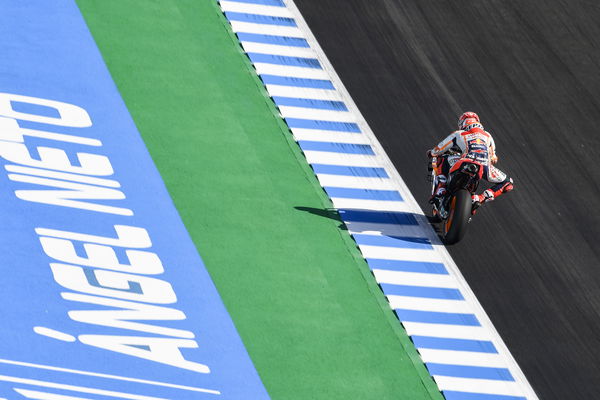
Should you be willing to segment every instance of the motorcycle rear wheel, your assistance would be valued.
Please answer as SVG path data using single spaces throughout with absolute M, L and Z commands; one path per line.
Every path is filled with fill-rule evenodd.
M 467 190 L 461 189 L 450 199 L 448 210 L 449 214 L 448 218 L 444 221 L 442 226 L 443 238 L 444 243 L 448 245 L 454 244 L 460 241 L 464 237 L 471 214 L 472 202 L 471 194 Z

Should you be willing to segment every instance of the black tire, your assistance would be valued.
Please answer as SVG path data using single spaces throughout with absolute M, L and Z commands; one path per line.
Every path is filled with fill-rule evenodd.
M 449 206 L 449 217 L 442 223 L 443 240 L 446 245 L 454 244 L 460 241 L 464 237 L 471 214 L 472 204 L 471 194 L 466 190 L 462 189 L 455 193 L 455 195 L 450 199 Z

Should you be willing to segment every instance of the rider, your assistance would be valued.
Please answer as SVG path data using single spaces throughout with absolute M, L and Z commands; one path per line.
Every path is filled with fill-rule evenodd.
M 472 198 L 475 208 L 488 201 L 492 201 L 497 197 L 513 189 L 513 180 L 493 165 L 499 160 L 495 152 L 495 143 L 490 133 L 484 130 L 478 115 L 473 112 L 464 112 L 458 120 L 458 130 L 453 132 L 433 149 L 427 151 L 428 157 L 442 156 L 443 162 L 438 164 L 435 180 L 436 186 L 430 202 L 439 206 L 446 191 L 446 182 L 453 165 L 462 158 L 470 158 L 480 163 L 484 166 L 483 178 L 495 185 L 478 195 L 474 194 Z

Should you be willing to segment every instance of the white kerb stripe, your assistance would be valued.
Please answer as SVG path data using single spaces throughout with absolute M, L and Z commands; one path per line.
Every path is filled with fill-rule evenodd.
M 392 201 L 370 200 L 359 199 L 337 198 L 333 197 L 331 199 L 336 208 L 349 209 L 361 209 L 377 211 L 407 212 L 411 211 L 410 207 L 406 202 L 400 201 Z M 409 236 L 423 236 L 422 229 L 418 234 L 411 228 Z M 374 231 L 378 231 L 378 229 L 374 229 Z M 367 230 L 373 230 L 372 228 Z
M 384 283 L 402 285 L 418 286 L 427 287 L 442 288 L 457 289 L 458 287 L 456 280 L 451 275 L 419 273 L 375 269 L 373 272 L 378 283 Z
M 379 164 L 378 160 L 375 156 L 369 155 L 326 152 L 307 150 L 303 150 L 305 156 L 309 163 L 336 165 L 356 166 L 363 167 L 377 167 Z
M 392 180 L 384 178 L 372 177 L 357 177 L 340 175 L 322 174 L 317 174 L 317 177 L 322 186 L 326 187 L 357 188 L 379 190 L 394 190 L 396 187 Z
M 289 10 L 285 7 L 274 6 L 270 6 L 255 4 L 244 3 L 221 0 L 219 2 L 221 7 L 223 11 L 229 11 L 243 13 L 265 15 L 271 16 L 293 18 L 293 17 Z
M 452 300 L 436 299 L 413 297 L 392 295 L 388 295 L 387 298 L 391 308 L 394 309 L 399 308 L 420 311 L 442 312 L 459 313 L 472 313 L 472 310 L 469 304 L 463 300 Z
M 368 138 L 361 134 L 342 132 L 310 129 L 298 128 L 292 128 L 291 130 L 295 139 L 300 140 L 318 141 L 327 142 L 347 143 L 356 144 L 370 144 Z
M 406 261 L 413 261 L 432 262 L 443 263 L 443 260 L 437 252 L 432 250 L 410 249 L 389 247 L 379 246 L 359 245 L 359 248 L 365 258 L 375 258 Z
M 444 338 L 466 339 L 477 340 L 490 340 L 490 334 L 487 329 L 480 326 L 466 326 L 458 325 L 436 324 L 413 322 L 402 322 L 403 325 L 408 335 L 413 336 L 413 335 L 428 336 Z
M 336 90 L 322 89 L 308 88 L 293 86 L 267 84 L 266 87 L 268 93 L 272 96 L 280 96 L 285 97 L 309 99 L 324 100 L 341 101 L 341 98 Z
M 260 24 L 238 21 L 229 21 L 231 25 L 234 32 L 240 32 L 260 34 L 279 36 L 294 37 L 301 38 L 305 38 L 304 34 L 301 30 L 296 27 L 294 27 L 275 25 Z
M 507 368 L 506 359 L 497 353 L 488 353 L 464 351 L 458 351 L 433 349 L 417 348 L 424 362 L 458 365 L 469 366 L 475 366 L 501 368 Z
M 381 235 L 382 234 L 392 236 L 417 237 L 421 237 L 423 236 L 419 226 L 409 225 L 401 225 L 403 226 L 389 224 L 389 227 L 383 224 L 377 224 L 358 222 L 344 221 L 350 233 L 353 234 Z
M 258 74 L 264 74 L 298 78 L 317 79 L 324 80 L 328 79 L 327 73 L 322 69 L 291 66 L 265 63 L 253 63 L 254 66 Z
M 461 378 L 441 376 L 433 376 L 436 382 L 441 390 L 459 391 L 472 393 L 493 394 L 509 396 L 524 396 L 523 392 L 516 382 L 478 379 Z
M 321 109 L 286 106 L 278 106 L 281 115 L 287 118 L 294 118 L 340 122 L 351 122 L 356 123 L 357 121 L 354 115 L 348 112 L 342 111 L 325 110 Z
M 287 56 L 307 58 L 314 58 L 316 57 L 313 51 L 309 48 L 300 47 L 292 46 L 288 46 L 276 45 L 252 42 L 242 41 L 241 43 L 243 47 L 246 52 L 258 53 Z

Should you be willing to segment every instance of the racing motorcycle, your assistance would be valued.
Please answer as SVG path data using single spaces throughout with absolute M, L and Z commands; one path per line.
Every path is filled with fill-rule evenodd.
M 484 171 L 484 165 L 477 161 L 475 157 L 461 157 L 460 153 L 451 153 L 432 157 L 428 166 L 429 174 L 429 179 L 432 183 L 432 194 L 436 187 L 435 176 L 436 168 L 444 162 L 444 158 L 448 157 L 451 166 L 446 188 L 446 193 L 439 203 L 439 207 L 434 204 L 432 206 L 432 222 L 441 224 L 440 234 L 444 243 L 449 245 L 457 243 L 464 237 L 467 227 L 479 204 L 473 204 L 472 196 L 477 190 Z

